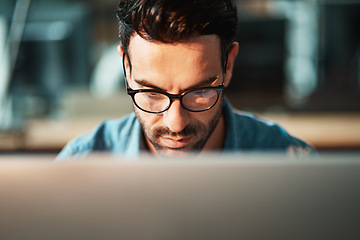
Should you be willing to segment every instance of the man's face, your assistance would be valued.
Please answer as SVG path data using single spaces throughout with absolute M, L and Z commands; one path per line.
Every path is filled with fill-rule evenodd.
M 140 89 L 150 89 L 175 94 L 180 94 L 189 90 L 205 87 L 219 86 L 222 83 L 228 84 L 231 76 L 225 76 L 222 69 L 220 46 L 220 41 L 218 37 L 214 35 L 209 35 L 196 37 L 184 43 L 174 44 L 169 44 L 150 42 L 135 34 L 130 40 L 130 44 L 128 50 L 132 68 L 130 73 L 130 68 L 127 59 L 125 59 L 125 65 L 127 80 L 130 88 L 135 90 Z M 222 100 L 221 96 L 215 106 L 208 110 L 203 112 L 192 112 L 188 111 L 182 107 L 179 99 L 174 100 L 168 110 L 159 114 L 148 113 L 134 107 L 136 115 L 144 131 L 146 141 L 150 150 L 154 153 L 161 155 L 175 155 L 198 152 L 204 149 L 213 149 L 222 147 L 224 139 L 224 123 L 221 105 Z

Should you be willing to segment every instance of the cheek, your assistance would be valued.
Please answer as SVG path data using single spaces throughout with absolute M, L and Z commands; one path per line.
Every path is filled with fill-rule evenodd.
M 216 116 L 219 110 L 219 106 L 215 106 L 209 110 L 202 112 L 197 113 L 193 113 L 191 114 L 191 118 L 189 124 L 191 124 L 194 126 L 203 126 L 208 127 L 210 123 Z
M 144 112 L 140 110 L 136 107 L 134 105 L 134 111 L 138 119 L 145 131 L 149 131 L 150 128 L 150 131 L 153 127 L 160 126 L 162 119 L 161 114 L 153 114 Z
M 213 116 L 214 114 L 213 109 L 203 112 L 197 113 L 195 113 L 193 115 L 192 121 L 191 122 L 195 124 L 198 123 L 204 124 L 207 125 L 207 124 Z
M 199 121 L 205 124 L 207 124 L 216 117 L 217 114 L 219 114 L 219 112 L 221 109 L 222 105 L 220 99 L 219 99 L 218 103 L 212 108 L 204 112 L 199 113 L 198 120 Z

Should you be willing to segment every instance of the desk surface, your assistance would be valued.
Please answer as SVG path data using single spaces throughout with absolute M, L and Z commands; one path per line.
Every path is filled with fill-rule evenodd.
M 280 124 L 291 134 L 308 142 L 318 149 L 360 149 L 360 113 L 302 113 L 283 114 L 277 113 L 270 113 L 268 114 L 258 114 L 258 116 L 268 119 Z M 88 116 L 81 116 L 77 117 L 65 119 L 38 119 L 29 121 L 24 135 L 10 136 L 0 138 L 0 150 L 14 150 L 37 151 L 46 150 L 55 151 L 59 150 L 70 140 L 95 128 L 100 122 L 109 117 L 103 116 L 90 117 Z
M 334 148 L 338 149 L 341 148 L 353 148 L 360 149 L 360 113 L 297 113 L 295 114 L 263 114 L 262 117 L 272 120 L 278 123 L 286 129 L 291 134 L 310 143 L 317 148 L 329 149 Z

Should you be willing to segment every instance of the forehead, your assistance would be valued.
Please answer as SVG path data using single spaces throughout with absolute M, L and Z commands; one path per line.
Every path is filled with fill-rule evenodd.
M 214 34 L 208 35 L 196 35 L 186 40 L 181 42 L 169 43 L 164 43 L 159 41 L 153 40 L 155 41 L 145 39 L 143 38 L 139 35 L 135 33 L 131 37 L 129 43 L 129 49 L 140 46 L 150 48 L 159 48 L 157 49 L 165 48 L 181 46 L 187 48 L 189 48 L 193 50 L 197 49 L 198 50 L 204 50 L 204 47 L 208 46 L 213 47 L 220 47 L 220 40 L 218 36 Z
M 215 35 L 207 35 L 195 37 L 185 42 L 174 44 L 160 43 L 145 40 L 138 35 L 134 35 L 130 40 L 129 48 L 129 52 L 132 65 L 132 72 L 135 79 L 144 79 L 150 81 L 155 81 L 170 88 L 177 84 L 178 85 L 193 84 L 205 78 L 218 74 L 221 69 L 220 39 Z

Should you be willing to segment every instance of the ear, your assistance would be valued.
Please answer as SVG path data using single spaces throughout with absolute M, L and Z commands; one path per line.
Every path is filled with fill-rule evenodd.
M 228 86 L 232 77 L 233 68 L 234 68 L 235 59 L 236 57 L 238 52 L 239 46 L 237 42 L 233 42 L 231 46 L 230 47 L 228 54 L 228 59 L 226 71 L 224 82 L 226 88 Z
M 130 72 L 129 63 L 127 58 L 125 57 L 126 58 L 122 60 L 124 64 L 125 69 L 123 70 L 126 71 L 126 76 L 129 76 Z M 121 57 L 122 59 L 125 56 L 125 54 L 124 56 L 125 51 L 122 45 L 118 45 L 117 48 L 117 50 L 119 54 Z
M 122 57 L 124 53 L 124 50 L 122 45 L 118 45 L 117 48 L 119 55 Z

